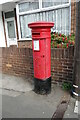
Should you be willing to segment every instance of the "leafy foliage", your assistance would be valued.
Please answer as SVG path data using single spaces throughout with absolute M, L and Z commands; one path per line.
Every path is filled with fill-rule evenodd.
M 70 83 L 64 82 L 62 85 L 62 89 L 65 90 L 71 90 L 72 86 L 72 84 Z
M 51 47 L 54 48 L 68 48 L 70 46 L 74 46 L 75 44 L 75 35 L 73 34 L 71 34 L 67 36 L 63 34 L 59 33 L 55 33 L 51 32 Z

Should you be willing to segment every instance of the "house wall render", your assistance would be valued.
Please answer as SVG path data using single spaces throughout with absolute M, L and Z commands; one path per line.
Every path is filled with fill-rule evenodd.
M 2 19 L 2 12 L 0 12 L 0 39 L 1 43 L 0 41 L 0 47 L 5 47 L 6 46 L 4 34 L 3 22 Z
M 19 48 L 12 46 L 8 48 L 0 48 L 0 51 L 2 51 L 2 57 L 1 55 L 0 60 L 2 60 L 2 67 L 1 71 L 4 73 L 13 75 L 26 77 L 33 78 L 33 73 L 34 75 L 33 68 L 33 64 L 32 49 L 28 48 Z M 74 47 L 71 47 L 67 49 L 54 49 L 56 48 L 51 49 L 51 69 L 52 79 L 52 83 L 62 83 L 64 81 L 68 82 L 72 82 L 73 76 L 73 70 L 74 54 Z

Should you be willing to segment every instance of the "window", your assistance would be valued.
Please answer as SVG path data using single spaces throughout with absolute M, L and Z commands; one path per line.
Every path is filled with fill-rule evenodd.
M 54 22 L 55 24 L 54 28 L 52 29 L 54 30 L 65 34 L 69 34 L 70 30 L 70 23 L 71 25 L 70 18 L 70 9 L 71 3 L 70 5 L 70 0 L 59 0 L 59 2 L 56 2 L 56 0 L 27 0 L 26 2 L 20 3 L 17 5 L 17 11 L 18 23 L 19 33 L 19 37 L 21 40 L 25 39 L 23 40 L 27 40 L 28 37 L 28 39 L 31 38 L 31 30 L 32 29 L 28 28 L 28 23 L 32 22 L 41 21 L 45 21 Z
M 54 0 L 54 3 L 53 0 L 43 0 L 42 2 L 42 6 L 43 8 L 48 7 L 49 7 L 61 4 L 61 0 L 59 0 L 57 3 L 57 0 Z
M 37 0 L 31 0 L 33 1 L 29 0 L 28 1 L 21 4 L 19 4 L 19 12 L 24 12 L 33 10 L 38 9 L 39 9 L 39 1 Z
M 15 16 L 15 15 L 14 11 L 9 11 L 11 12 L 6 12 L 5 15 L 5 19 L 11 18 Z
M 43 8 L 48 7 L 59 5 L 67 3 L 69 3 L 69 0 L 42 0 L 42 6 Z
M 7 23 L 8 33 L 8 37 L 11 38 L 16 38 L 15 32 L 14 21 L 8 21 Z

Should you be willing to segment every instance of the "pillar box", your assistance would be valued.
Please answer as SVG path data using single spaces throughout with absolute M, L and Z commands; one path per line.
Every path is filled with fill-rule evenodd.
M 55 26 L 54 25 L 54 23 L 52 22 L 36 22 L 28 24 L 28 27 L 32 29 L 32 42 L 33 54 L 33 58 L 34 74 L 34 90 L 36 93 L 45 94 L 50 92 L 51 90 L 51 27 Z

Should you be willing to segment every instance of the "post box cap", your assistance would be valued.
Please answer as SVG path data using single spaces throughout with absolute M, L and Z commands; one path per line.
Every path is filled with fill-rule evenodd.
M 39 21 L 37 22 L 29 23 L 28 26 L 30 28 L 45 28 L 43 27 L 47 28 L 50 28 L 54 26 L 54 22 L 47 22 L 43 21 Z

